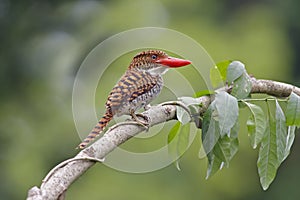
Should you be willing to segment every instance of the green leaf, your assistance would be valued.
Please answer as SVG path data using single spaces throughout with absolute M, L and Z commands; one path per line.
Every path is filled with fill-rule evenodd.
M 210 152 L 207 156 L 208 160 L 208 165 L 207 169 L 206 178 L 207 179 L 214 175 L 217 172 L 222 169 L 223 164 L 222 160 L 217 157 L 212 153 L 214 152 Z
M 208 163 L 206 179 L 207 179 L 213 175 L 219 170 L 223 168 L 223 166 L 229 167 L 229 163 L 235 154 L 237 153 L 239 144 L 237 136 L 238 127 L 238 123 L 237 122 L 233 128 L 232 127 L 232 132 L 231 136 L 235 136 L 230 138 L 227 136 L 221 138 L 220 137 L 218 141 L 211 152 L 207 155 L 208 159 Z
M 210 79 L 213 87 L 215 88 L 219 87 L 223 85 L 223 82 L 222 77 L 219 70 L 218 69 L 216 65 L 215 67 L 211 68 L 210 71 Z
M 259 152 L 259 156 L 257 164 L 261 184 L 264 190 L 266 190 L 275 178 L 277 170 L 280 165 L 286 158 L 288 156 L 295 137 L 295 126 L 286 127 L 286 119 L 282 110 L 277 100 L 275 102 L 276 107 L 275 114 L 275 120 L 270 111 L 269 107 L 268 115 L 269 123 L 265 132 L 264 138 L 262 140 Z
M 229 137 L 230 135 L 230 130 L 235 124 L 238 118 L 238 111 L 239 113 L 238 107 L 238 103 L 236 98 L 230 95 L 226 92 L 222 91 L 222 92 L 217 93 L 215 99 L 216 105 L 216 109 L 218 114 L 218 118 L 220 130 L 220 134 L 222 138 L 226 133 Z
M 194 96 L 195 98 L 199 97 L 204 96 L 215 94 L 215 91 L 207 90 L 202 90 L 200 91 L 195 93 Z
M 231 129 L 230 136 L 230 138 L 238 138 L 239 124 L 238 119 L 235 124 Z
M 259 151 L 259 155 L 257 163 L 258 171 L 260 177 L 260 181 L 262 186 L 264 190 L 266 190 L 274 179 L 276 175 L 277 169 L 279 165 L 278 162 L 277 153 L 276 132 L 276 123 L 274 119 L 271 115 L 269 110 L 269 113 L 268 118 L 269 123 L 266 128 L 264 136 L 261 142 L 261 145 Z
M 248 119 L 247 122 L 248 135 L 250 139 L 251 146 L 255 149 L 257 146 L 261 141 L 264 135 L 267 124 L 266 125 L 266 120 L 265 115 L 262 109 L 258 106 L 257 105 L 246 102 L 243 103 L 250 109 L 251 114 Z
M 176 122 L 175 124 L 171 129 L 168 135 L 168 144 L 170 144 L 178 133 L 181 127 L 181 123 L 180 122 Z
M 178 170 L 180 170 L 179 163 L 179 159 L 184 153 L 187 149 L 189 145 L 190 129 L 190 124 L 188 124 L 181 126 L 181 124 L 182 123 L 178 122 L 172 127 L 168 136 L 168 149 L 169 153 L 174 160 L 175 158 L 175 164 Z
M 245 73 L 246 73 L 245 67 L 244 64 L 238 61 L 234 61 L 230 63 L 227 69 L 227 80 L 229 84 L 231 83 L 240 77 Z
M 234 81 L 234 84 L 232 90 L 231 95 L 237 98 L 238 99 L 243 99 L 249 96 L 250 93 L 252 88 L 252 83 L 249 75 L 245 72 L 238 78 Z
M 210 69 L 210 79 L 212 83 L 213 87 L 217 87 L 222 86 L 226 79 L 227 68 L 228 66 L 232 61 L 228 60 L 227 61 L 223 61 L 216 64 L 216 66 Z
M 295 134 L 296 126 L 288 126 L 288 128 L 286 142 L 285 148 L 283 162 L 286 159 L 290 152 L 290 150 L 294 141 L 295 137 Z
M 230 60 L 224 60 L 226 61 L 222 61 L 216 64 L 217 69 L 218 69 L 221 76 L 221 78 L 224 82 L 226 80 L 227 74 L 227 69 L 229 65 L 232 61 Z
M 177 106 L 176 111 L 177 118 L 179 122 L 180 122 L 184 125 L 190 122 L 191 120 L 191 118 L 189 114 L 188 114 L 186 110 L 179 106 Z
M 215 155 L 223 161 L 226 167 L 228 167 L 230 161 L 236 153 L 238 149 L 238 139 L 236 138 L 230 138 L 227 136 L 224 137 L 219 139 L 219 140 L 215 146 L 214 151 L 213 151 Z
M 181 129 L 181 124 L 180 122 L 176 122 L 174 126 L 171 129 L 168 135 L 168 152 L 171 157 L 171 158 L 175 160 L 175 162 L 174 162 L 177 168 L 178 170 L 179 168 L 179 164 L 177 162 L 178 157 L 177 152 L 177 148 L 178 136 Z
M 184 154 L 187 149 L 189 145 L 190 129 L 190 124 L 184 124 L 181 129 L 180 134 L 178 134 L 177 147 L 177 155 L 178 159 L 176 161 L 176 166 L 179 171 L 180 169 L 180 164 L 179 166 L 180 157 Z
M 202 146 L 199 153 L 199 158 L 203 158 L 205 156 L 209 154 L 214 147 L 217 142 L 219 137 L 220 137 L 220 133 L 219 124 L 217 120 L 216 121 L 217 114 L 215 105 L 215 101 L 213 101 L 210 105 L 207 110 L 204 114 L 202 125 Z
M 182 97 L 178 98 L 182 103 L 192 111 L 198 112 L 197 109 L 198 111 L 197 107 L 198 107 L 200 103 L 199 99 L 190 97 Z M 176 111 L 177 118 L 183 125 L 188 123 L 192 120 L 188 112 L 180 106 L 177 106 L 177 113 Z M 198 106 L 193 106 L 196 105 Z
M 291 125 L 289 126 L 295 125 L 299 127 L 300 125 L 300 97 L 296 94 L 293 91 L 290 96 L 287 104 L 286 115 L 286 121 L 287 125 Z
M 186 124 L 181 127 L 181 130 L 178 138 L 177 147 L 177 151 L 179 156 L 182 156 L 187 149 L 187 148 L 189 144 L 190 130 L 190 124 Z
M 276 133 L 277 151 L 277 156 L 279 164 L 283 161 L 286 155 L 285 153 L 286 149 L 286 147 L 287 129 L 285 116 L 277 100 L 275 101 L 276 107 L 275 117 L 276 123 Z

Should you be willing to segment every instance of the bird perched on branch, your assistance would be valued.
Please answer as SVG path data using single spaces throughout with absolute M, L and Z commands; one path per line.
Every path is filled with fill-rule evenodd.
M 135 113 L 137 110 L 147 105 L 158 96 L 163 86 L 163 82 L 162 75 L 170 68 L 182 67 L 191 63 L 190 61 L 177 58 L 169 57 L 165 52 L 158 50 L 150 50 L 141 52 L 134 57 L 125 73 L 113 88 L 108 97 L 106 104 L 106 112 L 89 134 L 77 148 L 83 149 L 101 133 L 114 116 L 129 115 L 138 122 L 143 124 L 147 124 L 147 122 L 143 122 L 138 119 Z

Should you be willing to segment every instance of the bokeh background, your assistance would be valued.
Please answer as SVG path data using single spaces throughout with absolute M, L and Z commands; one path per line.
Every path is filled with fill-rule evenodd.
M 0 199 L 24 199 L 32 186 L 38 185 L 49 170 L 58 163 L 76 154 L 75 146 L 80 142 L 74 123 L 72 113 L 72 89 L 76 73 L 86 55 L 100 42 L 117 33 L 133 28 L 149 26 L 165 27 L 179 31 L 192 37 L 204 47 L 216 62 L 228 59 L 238 59 L 246 64 L 248 72 L 259 78 L 272 79 L 300 85 L 300 59 L 298 55 L 300 51 L 300 1 L 294 0 L 262 0 L 227 0 L 223 1 L 213 0 L 208 1 L 200 0 L 157 0 L 73 1 L 42 1 L 0 0 L 0 132 L 1 149 L 0 158 Z M 230 168 L 222 170 L 209 180 L 205 180 L 206 160 L 198 160 L 199 141 L 195 141 L 182 159 L 180 172 L 172 165 L 158 171 L 145 174 L 129 174 L 117 171 L 99 164 L 93 167 L 69 188 L 66 199 L 173 199 L 279 199 L 299 199 L 300 195 L 299 185 L 300 181 L 300 160 L 298 154 L 300 150 L 300 142 L 297 137 L 290 156 L 279 169 L 276 179 L 266 192 L 260 186 L 256 166 L 257 150 L 252 150 L 247 137 L 246 128 L 242 126 L 240 132 L 240 150 L 231 163 Z M 99 90 L 97 106 L 101 113 L 106 96 L 113 85 L 103 81 Z M 125 68 L 121 67 L 117 73 L 122 74 Z M 247 111 L 241 111 L 242 115 L 246 116 Z M 126 67 L 128 61 L 123 60 Z M 242 116 L 241 123 L 245 121 Z

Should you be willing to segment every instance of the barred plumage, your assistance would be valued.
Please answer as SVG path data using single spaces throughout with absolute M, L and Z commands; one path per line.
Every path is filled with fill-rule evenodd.
M 156 50 L 150 50 L 139 53 L 135 56 L 129 66 L 128 69 L 109 94 L 106 104 L 106 112 L 86 138 L 78 147 L 83 149 L 101 133 L 114 116 L 130 115 L 137 110 L 145 106 L 158 96 L 163 86 L 162 74 L 166 72 L 169 67 L 178 67 L 190 64 L 190 61 L 170 57 L 162 51 Z

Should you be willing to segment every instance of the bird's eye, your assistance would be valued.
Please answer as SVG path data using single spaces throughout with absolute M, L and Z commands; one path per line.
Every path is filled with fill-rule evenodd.
M 152 55 L 151 59 L 152 58 L 154 60 L 158 59 L 157 58 L 157 55 Z

